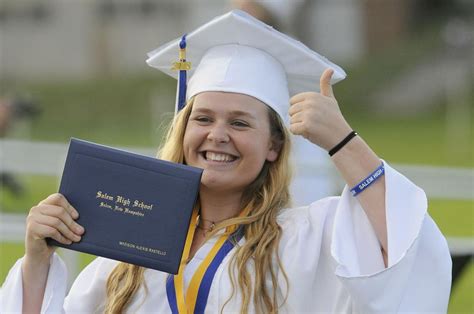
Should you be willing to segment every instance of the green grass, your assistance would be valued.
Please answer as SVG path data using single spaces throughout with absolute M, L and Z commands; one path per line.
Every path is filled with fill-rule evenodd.
M 24 245 L 16 243 L 10 243 L 0 242 L 0 283 L 4 281 L 9 270 L 14 264 L 16 260 L 24 255 Z
M 454 200 L 449 200 L 429 199 L 429 212 L 431 216 L 435 221 L 443 234 L 454 237 L 474 237 L 474 201 Z
M 19 94 L 26 93 L 42 107 L 42 113 L 32 121 L 31 125 L 26 132 L 20 128 L 9 134 L 14 137 L 28 137 L 35 140 L 67 142 L 71 136 L 99 142 L 110 145 L 156 146 L 161 138 L 160 121 L 168 121 L 174 108 L 173 81 L 162 76 L 149 77 L 143 76 L 135 78 L 112 78 L 106 77 L 83 81 L 45 82 L 26 82 L 19 86 L 15 86 L 5 81 L 6 89 L 16 90 Z
M 457 285 L 452 291 L 451 296 L 449 308 L 449 313 L 456 314 L 461 313 L 470 314 L 474 313 L 474 300 L 473 296 L 474 286 L 474 262 L 471 263 L 464 272 Z
M 24 175 L 15 177 L 24 188 L 23 195 L 19 196 L 13 194 L 7 189 L 0 191 L 0 209 L 2 212 L 27 214 L 31 207 L 35 205 L 40 201 L 44 199 L 49 195 L 57 191 L 59 186 L 59 179 L 51 176 L 29 176 Z
M 446 134 L 446 126 L 444 120 L 444 113 L 441 111 L 421 117 L 401 118 L 380 117 L 374 118 L 367 116 L 354 115 L 347 117 L 350 123 L 380 156 L 390 162 L 413 164 L 442 166 L 465 167 L 474 167 L 474 127 L 462 134 L 463 138 L 450 139 Z M 456 142 L 466 144 L 456 146 Z M 470 120 L 474 121 L 474 114 Z
M 371 104 L 367 100 L 367 96 L 368 92 L 385 87 L 398 77 L 424 61 L 441 48 L 443 43 L 438 37 L 444 22 L 438 21 L 420 29 L 412 34 L 402 42 L 394 42 L 392 46 L 387 46 L 383 50 L 375 51 L 366 57 L 360 62 L 347 68 L 348 78 L 335 86 L 335 90 L 337 98 L 341 104 L 347 104 L 347 108 L 354 111 L 367 111 Z

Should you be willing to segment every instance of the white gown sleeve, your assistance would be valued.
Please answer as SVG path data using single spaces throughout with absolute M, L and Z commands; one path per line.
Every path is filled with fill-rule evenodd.
M 66 313 L 103 313 L 104 311 L 106 299 L 106 286 L 107 280 L 111 272 L 119 262 L 114 260 L 98 257 L 85 268 L 79 275 L 74 282 L 64 303 L 64 306 Z
M 51 262 L 42 306 L 41 313 L 99 313 L 103 312 L 106 294 L 106 283 L 107 279 L 117 262 L 115 261 L 103 258 L 98 258 L 93 261 L 80 273 L 70 290 L 68 296 L 65 298 L 67 290 L 67 270 L 65 264 L 56 253 L 51 256 Z M 0 313 L 22 313 L 22 279 L 21 266 L 23 258 L 18 260 L 10 271 L 2 288 L 2 295 L 0 299 Z
M 379 243 L 371 225 L 365 213 L 356 198 L 352 196 L 348 188 L 344 189 L 336 210 L 331 241 L 331 253 L 337 264 L 335 273 L 350 295 L 353 311 L 359 313 L 394 313 L 406 312 L 419 313 L 423 312 L 438 313 L 446 313 L 451 285 L 451 260 L 445 239 L 427 213 L 427 199 L 423 191 L 385 163 L 385 173 L 386 193 L 385 197 L 388 240 L 388 268 L 384 266 Z
M 61 313 L 67 286 L 67 271 L 63 262 L 56 253 L 51 256 L 50 265 L 44 297 L 42 306 L 41 313 Z M 20 258 L 15 264 L 10 271 L 2 287 L 2 295 L 0 299 L 0 313 L 21 313 L 23 300 L 22 299 L 23 294 L 22 275 L 21 266 L 24 258 Z

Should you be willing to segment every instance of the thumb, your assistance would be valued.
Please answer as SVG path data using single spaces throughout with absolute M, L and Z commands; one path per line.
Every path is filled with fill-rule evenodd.
M 330 82 L 333 74 L 335 72 L 331 69 L 329 68 L 325 70 L 321 76 L 320 81 L 320 93 L 325 96 L 329 97 L 334 98 L 332 87 Z

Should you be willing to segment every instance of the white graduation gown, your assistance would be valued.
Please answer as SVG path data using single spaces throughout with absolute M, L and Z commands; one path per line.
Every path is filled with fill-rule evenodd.
M 283 276 L 279 275 L 279 289 L 283 296 L 288 290 L 288 299 L 279 312 L 288 313 L 446 313 L 449 298 L 451 277 L 451 261 L 446 241 L 427 213 L 427 200 L 423 191 L 386 164 L 385 171 L 389 266 L 385 268 L 376 236 L 362 208 L 346 187 L 341 197 L 326 198 L 305 207 L 284 210 L 277 218 L 283 230 L 279 251 L 283 266 L 289 279 L 289 291 L 284 283 Z M 103 258 L 97 258 L 82 271 L 65 299 L 67 270 L 58 255 L 53 254 L 42 309 L 42 313 L 102 313 L 106 294 L 105 287 L 107 277 L 117 262 Z M 167 274 L 147 268 L 145 277 L 148 293 L 142 286 L 127 309 L 127 313 L 170 313 L 165 286 Z M 11 270 L 3 286 L 0 307 L 0 313 L 20 313 L 22 306 L 21 258 Z M 231 286 L 228 270 L 232 250 L 217 271 L 209 293 L 206 313 L 218 313 L 231 294 Z M 206 243 L 197 253 L 186 269 L 187 281 L 213 243 Z M 224 307 L 224 313 L 234 313 L 240 311 L 240 292 Z

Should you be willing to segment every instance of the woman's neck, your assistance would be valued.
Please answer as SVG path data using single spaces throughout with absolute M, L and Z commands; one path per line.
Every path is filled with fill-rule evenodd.
M 233 193 L 218 191 L 220 192 L 211 191 L 205 187 L 201 186 L 199 195 L 200 201 L 200 218 L 199 225 L 201 226 L 196 229 L 190 251 L 189 257 L 192 258 L 196 252 L 206 240 L 206 232 L 212 230 L 216 224 L 224 220 L 237 216 L 240 212 L 242 193 Z
M 227 219 L 238 216 L 241 209 L 241 205 L 242 193 L 228 192 L 219 192 L 209 191 L 206 187 L 201 187 L 200 192 L 200 214 L 202 219 L 206 221 L 210 221 L 216 223 L 220 222 Z

